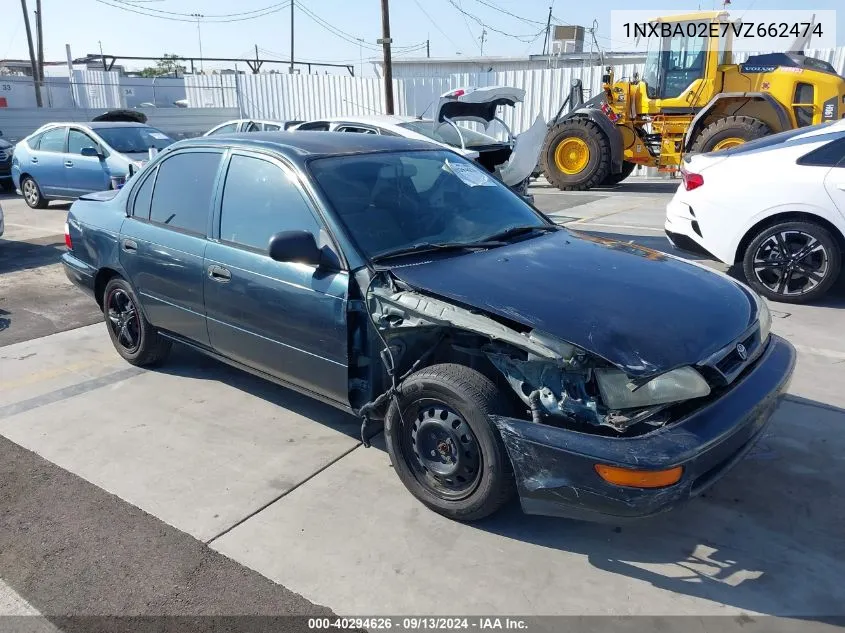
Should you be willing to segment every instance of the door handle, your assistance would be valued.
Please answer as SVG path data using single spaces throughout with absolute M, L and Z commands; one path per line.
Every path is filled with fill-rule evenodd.
M 38 163 L 38 158 L 36 157 L 31 157 L 31 162 L 34 163 Z
M 137 244 L 134 240 L 124 239 L 122 242 L 122 249 L 126 252 L 134 253 L 137 252 Z
M 231 273 L 228 269 L 215 265 L 211 265 L 208 269 L 208 275 L 212 280 L 217 281 L 223 283 L 227 282 L 231 280 Z
M 67 167 L 71 167 L 73 166 L 73 162 L 70 160 L 66 160 L 64 164 Z

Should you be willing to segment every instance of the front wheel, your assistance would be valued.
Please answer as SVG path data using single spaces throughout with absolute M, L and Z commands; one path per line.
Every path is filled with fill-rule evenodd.
M 817 299 L 826 293 L 839 276 L 841 264 L 841 253 L 837 242 L 827 229 L 813 222 L 784 222 L 765 228 L 751 242 L 743 256 L 743 271 L 750 285 L 760 294 L 772 300 L 789 303 L 804 303 Z
M 566 119 L 550 130 L 547 135 L 540 157 L 541 167 L 549 183 L 563 190 L 586 190 L 602 184 L 610 173 L 611 168 L 610 155 L 610 143 L 602 130 L 594 121 L 581 117 Z
M 515 489 L 511 465 L 502 441 L 488 416 L 495 413 L 506 413 L 507 407 L 497 387 L 486 377 L 470 368 L 455 364 L 438 364 L 418 371 L 403 382 L 398 395 L 390 405 L 385 420 L 385 434 L 388 453 L 398 476 L 411 493 L 431 509 L 452 519 L 463 521 L 477 520 L 493 514 L 513 496 Z

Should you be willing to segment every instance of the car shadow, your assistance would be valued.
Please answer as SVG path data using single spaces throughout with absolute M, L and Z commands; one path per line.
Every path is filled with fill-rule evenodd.
M 154 370 L 160 373 L 219 382 L 315 421 L 355 439 L 360 439 L 360 420 L 353 416 L 327 404 L 234 367 L 210 357 L 184 345 L 174 344 L 167 362 Z
M 37 268 L 58 263 L 62 254 L 66 249 L 63 234 L 38 238 L 34 238 L 27 241 L 17 241 L 0 238 L 0 274 Z
M 845 596 L 839 580 L 845 572 L 845 542 L 841 537 L 841 526 L 845 525 L 845 505 L 835 500 L 845 498 L 845 464 L 840 458 L 845 445 L 841 431 L 845 426 L 845 409 L 790 395 L 782 403 L 765 435 L 746 458 L 700 498 L 659 517 L 621 524 L 595 524 L 543 517 L 526 517 L 515 502 L 504 512 L 474 526 L 491 533 L 543 547 L 581 554 L 596 568 L 672 592 L 766 614 L 799 616 L 812 619 L 845 615 Z
M 646 193 L 660 194 L 663 193 L 674 193 L 681 181 L 680 179 L 652 180 L 644 180 L 634 177 L 632 177 L 616 185 L 602 186 L 593 187 L 585 192 L 570 192 L 576 194 L 580 194 L 592 192 Z M 559 191 L 558 187 L 550 184 L 544 180 L 532 181 L 530 186 L 533 193 L 539 193 Z

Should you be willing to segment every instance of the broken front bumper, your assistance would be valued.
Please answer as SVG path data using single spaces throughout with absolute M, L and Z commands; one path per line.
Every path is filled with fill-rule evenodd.
M 756 364 L 719 398 L 680 420 L 640 436 L 624 438 L 594 435 L 512 418 L 493 417 L 513 465 L 523 510 L 527 513 L 600 521 L 644 517 L 667 511 L 704 491 L 720 478 L 750 450 L 765 428 L 771 415 L 788 386 L 795 362 L 795 349 L 787 342 L 773 334 L 766 349 Z M 662 488 L 648 489 L 617 486 L 606 482 L 595 472 L 596 463 L 645 470 L 661 470 L 682 465 L 683 473 L 679 483 Z

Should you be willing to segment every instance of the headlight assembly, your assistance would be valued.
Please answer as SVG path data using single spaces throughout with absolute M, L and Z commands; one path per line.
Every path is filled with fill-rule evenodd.
M 608 409 L 614 410 L 644 407 L 687 400 L 708 395 L 711 389 L 704 378 L 693 367 L 682 367 L 660 375 L 639 387 L 633 385 L 630 378 L 622 371 L 615 369 L 595 369 L 594 371 L 603 402 Z

